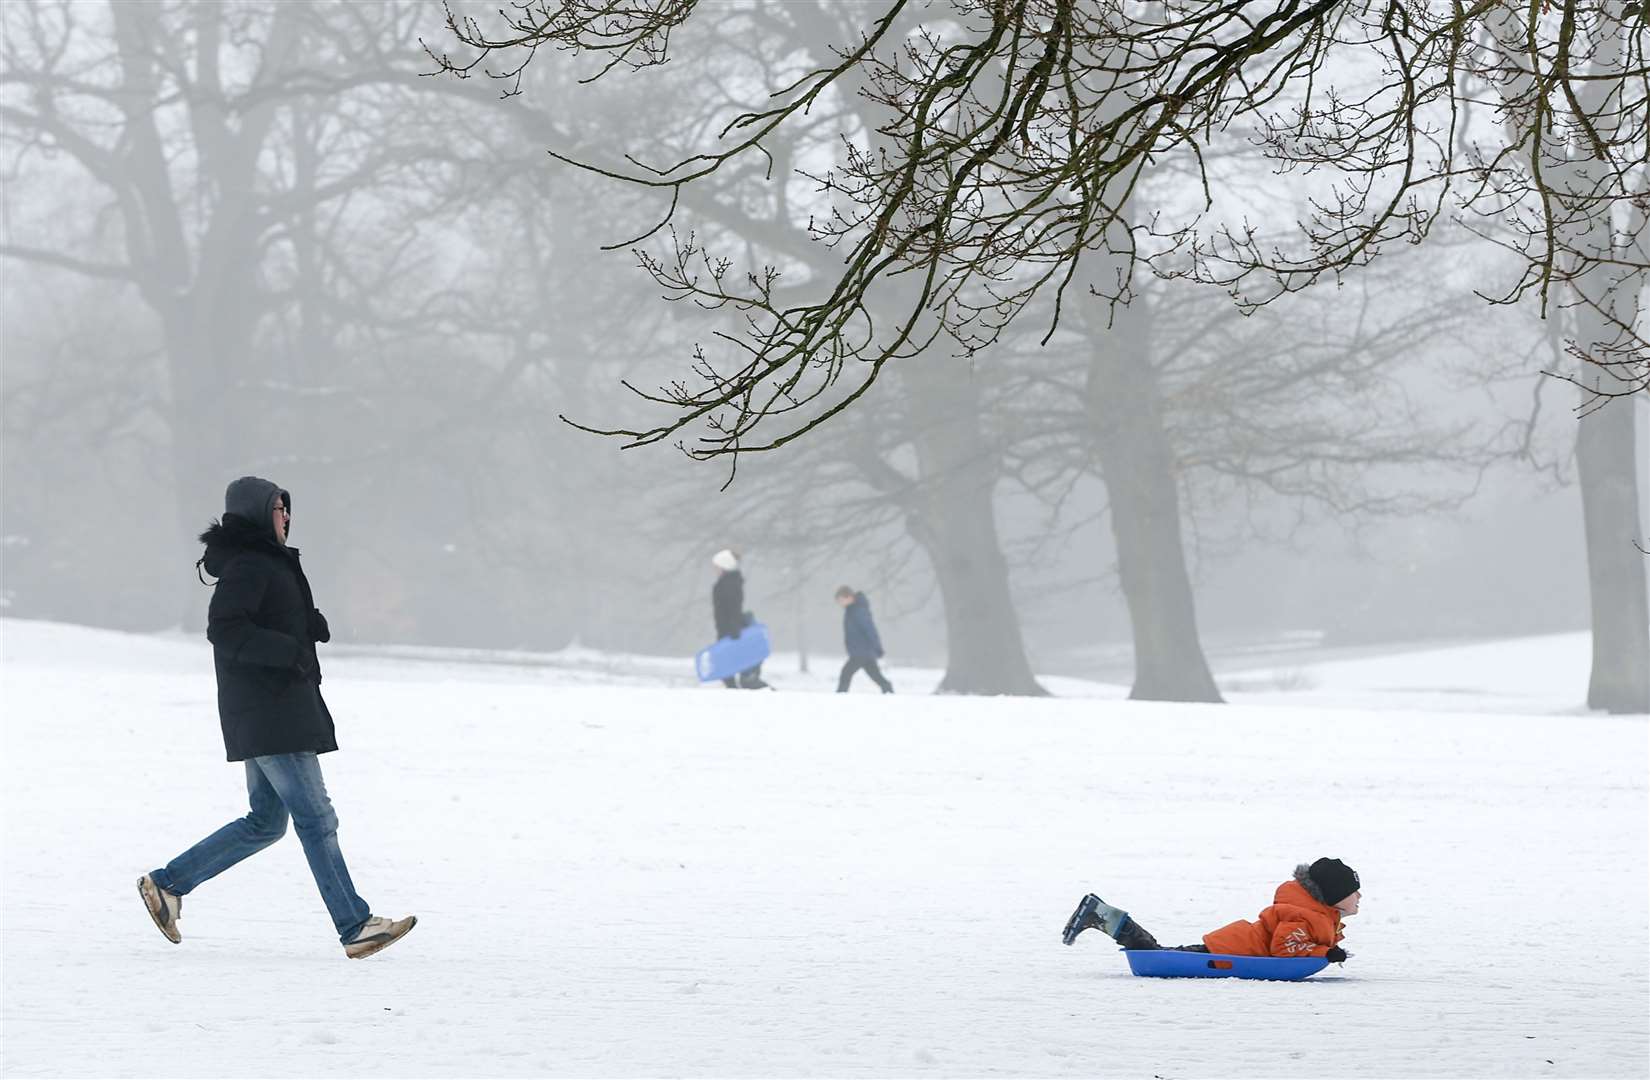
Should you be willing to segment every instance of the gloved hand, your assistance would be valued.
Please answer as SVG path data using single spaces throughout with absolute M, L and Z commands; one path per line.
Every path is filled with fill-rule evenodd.
M 330 631 L 327 621 L 322 613 L 317 609 L 312 608 L 308 618 L 308 631 L 310 639 L 315 642 L 325 643 L 330 641 Z
M 1350 954 L 1343 949 L 1337 946 L 1332 946 L 1327 950 L 1326 957 L 1327 960 L 1334 963 L 1343 963 L 1349 958 Z

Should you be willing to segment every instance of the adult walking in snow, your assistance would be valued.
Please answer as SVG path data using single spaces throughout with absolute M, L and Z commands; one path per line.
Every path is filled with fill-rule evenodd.
M 730 549 L 723 549 L 713 556 L 711 562 L 719 573 L 712 590 L 713 616 L 717 638 L 738 638 L 751 620 L 744 608 L 744 589 L 738 554 Z M 761 689 L 769 686 L 761 678 L 761 663 L 734 676 L 723 679 L 724 685 L 731 689 Z
M 228 760 L 244 764 L 251 810 L 138 881 L 139 893 L 158 928 L 173 944 L 182 941 L 177 925 L 183 898 L 204 882 L 283 837 L 289 815 L 348 958 L 370 956 L 403 936 L 417 923 L 414 916 L 394 920 L 376 916 L 355 890 L 337 840 L 338 820 L 324 786 L 317 755 L 337 749 L 333 720 L 319 691 L 321 677 L 314 644 L 331 640 L 327 622 L 316 607 L 296 549 L 286 545 L 292 506 L 289 492 L 260 477 L 241 477 L 227 487 L 224 515 L 200 536 L 207 550 L 198 564 L 217 579 L 209 609 L 207 635 L 213 646 L 220 719 Z
M 844 609 L 844 632 L 845 646 L 848 656 L 839 676 L 837 693 L 846 693 L 854 676 L 860 670 L 864 670 L 884 694 L 893 693 L 893 687 L 880 670 L 877 661 L 885 654 L 871 612 L 868 597 L 847 585 L 842 585 L 836 592 L 836 600 Z

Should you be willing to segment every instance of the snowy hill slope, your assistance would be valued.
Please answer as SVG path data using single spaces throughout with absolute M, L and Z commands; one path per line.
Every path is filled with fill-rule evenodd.
M 1426 648 L 1352 660 L 1319 661 L 1306 654 L 1297 663 L 1224 674 L 1217 681 L 1237 701 L 1303 705 L 1343 705 L 1440 711 L 1509 712 L 1538 714 L 1583 713 L 1591 661 L 1591 639 L 1585 632 Z
M 186 898 L 179 947 L 162 940 L 140 907 L 132 881 L 245 808 L 237 768 L 223 763 L 205 644 L 0 620 L 4 718 L 3 1058 L 4 1075 L 1169 1076 L 1643 1076 L 1650 1061 L 1649 919 L 1650 737 L 1642 717 L 1486 715 L 1463 693 L 1456 712 L 1255 705 L 1200 707 L 1088 699 L 1024 700 L 704 691 L 635 678 L 620 686 L 542 666 L 329 656 L 326 687 L 344 750 L 323 759 L 357 885 L 382 914 L 419 913 L 413 936 L 369 962 L 344 960 L 292 835 Z M 1352 961 L 1302 985 L 1138 980 L 1096 934 L 1062 948 L 1057 934 L 1075 899 L 1091 887 L 1176 943 L 1259 909 L 1298 858 L 1341 855 L 1364 876 L 1364 912 L 1348 922 Z
M 1234 701 L 1251 704 L 1539 714 L 1582 713 L 1590 661 L 1590 637 L 1583 632 L 1490 642 L 1391 648 L 1381 654 L 1345 660 L 1310 648 L 1294 651 L 1287 663 L 1222 669 L 1216 681 Z M 560 685 L 697 687 L 688 658 L 598 652 L 577 647 L 549 653 L 392 646 L 346 646 L 329 650 L 334 662 L 344 658 L 352 671 L 392 678 L 446 677 L 455 664 L 470 678 L 538 682 Z M 802 672 L 795 652 L 778 652 L 763 670 L 787 691 L 833 692 L 841 656 L 813 654 L 810 671 Z M 1045 674 L 1041 683 L 1057 697 L 1125 699 L 1129 685 Z M 897 685 L 915 693 L 930 693 L 941 681 L 943 670 L 900 664 L 897 658 L 885 665 Z M 862 694 L 875 691 L 863 674 L 855 687 Z M 721 693 L 720 685 L 702 688 Z

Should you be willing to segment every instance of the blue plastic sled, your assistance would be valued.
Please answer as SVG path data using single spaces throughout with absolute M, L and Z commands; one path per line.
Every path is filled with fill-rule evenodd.
M 722 638 L 712 645 L 698 652 L 695 659 L 696 672 L 700 682 L 710 682 L 734 676 L 763 662 L 770 654 L 770 642 L 767 627 L 758 621 L 745 626 L 738 638 Z
M 1286 981 L 1303 980 L 1325 968 L 1330 961 L 1320 957 L 1285 958 L 1240 956 L 1168 950 L 1124 950 L 1132 973 L 1137 976 L 1219 978 L 1226 977 Z

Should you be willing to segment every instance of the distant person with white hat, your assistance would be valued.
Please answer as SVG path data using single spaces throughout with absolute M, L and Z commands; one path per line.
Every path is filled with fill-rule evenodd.
M 718 638 L 738 638 L 752 620 L 744 608 L 744 583 L 738 551 L 723 549 L 712 557 L 711 562 L 719 573 L 712 590 L 713 617 Z M 724 685 L 731 689 L 761 689 L 769 687 L 761 678 L 761 663 L 734 676 L 723 678 Z

